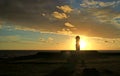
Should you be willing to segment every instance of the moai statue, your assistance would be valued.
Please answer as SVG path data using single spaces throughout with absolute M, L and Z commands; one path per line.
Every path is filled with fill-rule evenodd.
M 80 51 L 80 37 L 78 36 L 76 36 L 76 51 Z

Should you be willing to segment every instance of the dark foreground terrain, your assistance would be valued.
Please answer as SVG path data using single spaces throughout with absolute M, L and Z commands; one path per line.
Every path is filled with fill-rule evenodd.
M 85 52 L 76 52 L 72 51 L 70 52 L 63 51 L 59 52 L 40 52 L 32 55 L 22 56 L 8 57 L 4 57 L 0 58 L 0 76 L 120 76 L 120 53 L 98 53 L 97 51 Z

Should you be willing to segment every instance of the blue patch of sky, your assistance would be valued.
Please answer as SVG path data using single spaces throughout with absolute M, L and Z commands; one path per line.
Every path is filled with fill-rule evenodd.
M 40 39 L 40 38 L 44 38 L 46 41 L 49 37 L 53 38 L 56 42 L 58 41 L 62 41 L 63 39 L 63 41 L 69 38 L 69 36 L 65 35 L 56 34 L 50 33 L 43 33 L 39 32 L 35 31 L 37 32 L 31 31 L 17 30 L 13 27 L 15 26 L 3 26 L 1 30 L 0 31 L 0 36 L 20 36 L 21 37 L 23 41 L 36 41 Z
M 41 33 L 42 37 L 46 37 L 47 38 L 51 37 L 59 39 L 60 38 L 69 38 L 69 36 L 65 35 L 56 34 L 52 33 Z
M 7 26 L 3 26 L 1 30 L 0 31 L 0 36 L 19 36 L 23 39 L 28 40 L 26 39 L 30 40 L 34 40 L 39 38 L 40 36 L 40 32 L 36 32 L 28 31 L 19 30 L 15 30 L 13 26 L 9 27 Z
M 80 5 L 82 2 L 82 0 L 73 0 L 70 4 L 73 8 L 80 9 Z
M 115 6 L 113 10 L 117 12 L 120 12 L 120 2 L 119 4 Z
M 40 36 L 40 38 L 44 38 L 46 41 L 48 38 L 52 38 L 56 44 L 57 43 L 63 42 L 70 38 L 71 37 L 67 35 L 63 35 L 51 33 L 41 33 Z

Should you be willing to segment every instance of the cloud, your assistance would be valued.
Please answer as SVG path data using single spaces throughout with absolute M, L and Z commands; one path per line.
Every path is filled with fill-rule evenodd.
M 43 13 L 42 12 L 42 16 L 45 16 L 47 14 Z
M 65 6 L 58 6 L 56 7 L 66 13 L 70 13 L 73 9 L 69 6 L 67 5 L 63 5 Z
M 64 5 L 64 2 L 59 0 L 44 0 L 46 1 L 38 0 L 9 0 L 11 1 L 7 0 L 0 0 L 0 20 L 6 22 L 8 22 L 16 26 L 24 27 L 28 27 L 29 28 L 38 30 L 42 31 L 43 30 L 48 31 L 48 27 L 49 28 L 53 29 L 51 28 L 58 26 L 55 24 L 59 23 L 57 24 L 61 23 L 62 25 L 62 22 L 61 21 L 57 22 L 56 19 L 51 16 L 52 13 L 57 9 L 56 6 L 59 6 Z M 62 15 L 64 19 L 65 18 L 67 17 L 66 14 L 62 13 L 54 13 L 55 15 L 55 17 L 60 18 Z M 55 20 L 56 22 L 54 22 Z M 52 25 L 51 23 L 52 21 Z M 57 15 L 59 16 L 56 16 Z
M 65 13 L 70 13 L 72 10 L 73 9 L 69 7 L 71 6 L 65 5 L 63 6 L 56 6 L 58 10 L 59 9 L 63 11 L 63 12 L 54 11 L 52 14 L 55 18 L 60 19 L 67 19 L 69 16 Z
M 0 25 L 0 29 L 2 29 L 2 25 Z
M 68 22 L 67 23 L 66 21 L 65 26 L 70 27 L 75 27 L 75 26 Z
M 119 23 L 120 25 L 120 17 L 114 19 L 118 25 Z
M 53 12 L 53 14 L 52 14 L 55 18 L 60 19 L 64 19 L 68 18 L 66 14 L 65 13 Z
M 114 12 L 110 9 L 106 8 L 108 9 L 104 8 L 102 9 L 90 9 L 89 12 L 94 16 L 97 18 L 99 18 L 97 19 L 104 22 L 108 21 L 117 15 L 117 13 L 115 16 L 115 12 Z
M 51 43 L 54 39 L 51 37 L 46 38 L 48 39 L 42 38 L 41 38 L 37 41 L 40 42 L 38 41 L 45 43 Z
M 72 35 L 72 31 L 69 29 L 64 29 L 64 27 L 61 31 L 57 31 L 58 34 L 68 35 Z
M 54 40 L 52 37 L 49 37 L 48 40 L 48 42 L 50 42 Z
M 107 7 L 111 7 L 109 6 L 113 7 L 116 6 L 117 3 L 118 5 L 119 1 L 115 2 L 117 1 L 107 2 L 100 1 L 92 0 L 83 0 L 81 4 L 80 5 L 80 6 L 90 8 L 94 8 Z
M 100 7 L 104 7 L 113 6 L 117 3 L 114 1 L 112 2 L 100 2 L 98 3 Z
M 1 41 L 4 42 L 2 41 L 7 42 L 12 42 L 19 41 L 21 39 L 20 36 L 14 35 L 16 36 L 0 36 L 0 41 Z
M 38 32 L 40 30 L 35 30 L 37 29 L 27 27 L 15 26 L 15 30 L 20 30 L 27 31 Z
M 112 22 L 116 27 L 120 29 L 120 16 L 116 16 L 118 17 L 114 17 L 112 21 Z
M 47 41 L 43 38 L 38 39 L 42 42 L 46 42 Z
M 119 29 L 120 29 L 120 25 L 119 25 L 119 18 L 118 18 L 120 16 L 119 12 L 120 13 L 119 10 L 114 10 L 119 7 L 118 6 L 120 4 L 120 1 L 116 1 L 114 0 L 114 1 L 110 1 L 109 3 L 108 1 L 104 2 L 103 1 L 96 1 L 96 0 L 92 0 L 91 2 L 90 0 L 85 0 L 87 2 L 85 7 L 82 7 L 87 9 L 85 10 L 89 15 L 88 17 L 94 18 L 92 19 L 93 20 L 93 23 L 92 24 L 95 24 L 95 26 L 94 27 L 99 28 L 98 30 L 96 30 L 97 33 L 98 33 L 98 30 L 100 31 L 99 29 L 101 29 L 101 33 L 99 33 L 99 35 L 101 34 L 101 37 L 110 37 L 113 36 L 113 37 L 119 37 L 118 33 L 120 33 Z M 104 33 L 104 35 L 102 35 L 102 33 Z M 98 24 L 95 23 L 98 22 Z M 85 2 L 83 4 L 85 4 Z M 95 29 L 93 29 L 95 31 Z M 109 36 L 107 34 L 109 34 Z M 89 3 L 87 4 L 87 3 Z M 116 20 L 116 19 L 118 19 Z M 105 30 L 105 29 L 107 29 Z M 110 31 L 110 30 L 112 30 Z M 113 31 L 111 32 L 111 31 Z M 110 36 L 110 35 L 112 35 Z M 92 21 L 91 22 L 92 22 Z M 97 26 L 97 27 L 96 26 Z M 104 29 L 104 30 L 103 30 Z M 104 31 L 104 32 L 103 32 Z M 106 31 L 106 32 L 105 31 Z M 94 32 L 95 33 L 95 32 Z
M 100 21 L 99 22 L 111 25 L 116 26 L 114 27 L 120 28 L 119 23 L 120 13 L 113 10 L 109 8 L 103 8 L 101 9 L 89 9 L 89 13 L 91 13 L 95 18 L 96 16 L 96 20 Z
M 94 8 L 87 8 L 80 11 L 82 12 L 78 14 L 70 14 L 70 18 L 68 18 L 68 21 L 77 28 L 76 30 L 70 29 L 73 33 L 73 34 L 77 34 L 89 36 L 102 37 L 107 37 L 111 38 L 115 37 L 119 37 L 120 36 L 116 34 L 120 33 L 119 29 L 117 28 L 116 27 L 113 23 L 112 25 L 112 22 L 111 22 L 114 17 L 118 16 L 119 13 L 116 12 L 110 9 L 106 8 L 99 9 L 97 8 L 98 9 Z
M 102 2 L 104 1 L 90 0 L 86 0 L 82 1 L 80 0 L 76 2 L 75 0 L 74 1 L 73 3 L 69 3 L 69 1 L 67 0 L 0 0 L 0 21 L 3 21 L 9 24 L 5 24 L 2 26 L 6 26 L 8 25 L 16 28 L 16 30 L 30 31 L 39 32 L 37 31 L 48 33 L 66 34 L 70 35 L 71 34 L 76 34 L 89 36 L 102 37 L 120 37 L 118 34 L 120 33 L 119 28 L 118 30 L 119 25 L 116 24 L 118 24 L 118 20 L 114 19 L 119 15 L 119 11 L 115 9 L 120 2 L 119 2 L 115 0 L 110 2 L 111 1 Z M 69 28 L 71 27 L 76 27 L 74 28 Z M 82 6 L 79 6 L 79 4 L 82 5 Z M 77 3 L 78 5 L 78 6 L 76 5 Z M 86 7 L 84 7 L 85 4 Z M 117 27 L 115 26 L 117 25 Z M 91 7 L 88 7 L 89 6 Z M 70 29 L 67 29 L 68 28 Z
M 3 22 L 0 18 L 0 29 L 2 29 L 4 21 Z

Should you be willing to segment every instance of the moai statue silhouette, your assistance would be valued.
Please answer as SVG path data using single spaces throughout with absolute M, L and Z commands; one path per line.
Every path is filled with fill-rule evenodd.
M 76 51 L 80 51 L 80 37 L 78 36 L 76 36 Z

